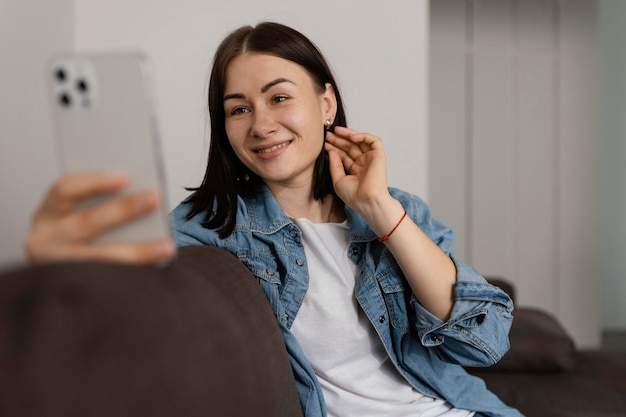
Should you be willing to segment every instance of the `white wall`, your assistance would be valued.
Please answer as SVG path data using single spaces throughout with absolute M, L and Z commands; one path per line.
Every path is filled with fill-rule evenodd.
M 428 0 L 396 0 L 392 6 L 377 0 L 321 0 L 317 1 L 243 0 L 236 2 L 209 0 L 156 1 L 152 0 L 74 0 L 74 42 L 77 49 L 140 49 L 153 59 L 157 102 L 165 151 L 166 168 L 170 190 L 169 202 L 172 207 L 186 195 L 183 187 L 198 185 L 202 178 L 207 151 L 206 84 L 213 53 L 222 37 L 240 25 L 272 20 L 291 25 L 311 38 L 325 54 L 336 73 L 347 108 L 349 126 L 371 132 L 385 139 L 389 161 L 389 180 L 391 184 L 426 197 L 427 167 L 426 112 L 427 90 L 426 73 Z M 4 119 L 2 129 L 3 152 L 0 156 L 3 195 L 13 195 L 9 205 L 5 198 L 1 204 L 2 231 L 0 237 L 2 261 L 19 256 L 21 249 L 18 244 L 25 232 L 37 196 L 56 174 L 55 167 L 50 158 L 53 150 L 41 84 L 34 84 L 30 100 L 37 101 L 37 110 L 28 122 L 12 126 L 10 142 L 5 139 Z M 18 57 L 19 66 L 11 82 L 10 95 L 0 97 L 3 108 L 12 106 L 12 102 L 20 97 L 20 85 L 29 85 L 39 71 L 44 57 L 57 48 L 66 49 L 70 42 L 71 1 L 59 10 L 56 2 L 40 2 L 37 7 L 14 0 L 0 0 L 15 9 L 1 15 L 10 22 L 3 46 L 11 53 L 19 55 L 28 49 L 28 60 Z M 14 177 L 28 165 L 28 175 L 20 184 L 29 184 L 29 196 L 16 195 Z M 25 117 L 31 106 L 26 102 L 13 111 L 7 122 Z M 63 37 L 64 42 L 52 43 L 46 48 L 35 47 L 51 37 Z M 41 9 L 41 18 L 24 30 L 25 22 L 33 22 L 30 12 Z M 18 41 L 27 33 L 31 36 L 23 44 Z M 25 147 L 23 141 L 32 141 L 32 146 Z M 13 164 L 5 169 L 7 161 Z
M 597 163 L 596 40 L 596 0 L 474 0 L 470 3 L 451 0 L 433 0 L 431 4 L 431 44 L 430 163 L 431 208 L 443 221 L 455 227 L 461 244 L 459 255 L 484 274 L 504 277 L 516 285 L 518 306 L 538 307 L 555 315 L 581 347 L 597 346 L 600 342 L 598 251 Z

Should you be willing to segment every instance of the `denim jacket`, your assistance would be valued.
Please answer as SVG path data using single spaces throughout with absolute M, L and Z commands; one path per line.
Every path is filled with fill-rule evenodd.
M 347 219 L 350 229 L 350 246 L 346 254 L 362 271 L 355 288 L 355 297 L 379 336 L 396 368 L 415 389 L 428 396 L 445 399 L 455 407 L 474 411 L 490 416 L 522 416 L 518 411 L 505 405 L 487 389 L 482 380 L 466 373 L 462 366 L 488 366 L 496 363 L 509 348 L 508 333 L 512 320 L 513 302 L 503 291 L 487 283 L 475 270 L 456 259 L 453 254 L 453 232 L 432 218 L 426 204 L 417 197 L 395 189 L 390 189 L 391 195 L 400 202 L 414 222 L 445 252 L 450 255 L 457 268 L 457 280 L 454 290 L 455 301 L 450 319 L 444 322 L 425 309 L 413 294 L 400 268 L 386 246 L 376 240 L 376 236 L 359 214 L 346 206 Z M 211 245 L 224 248 L 238 257 L 249 269 L 260 283 L 276 316 L 287 348 L 304 414 L 308 417 L 321 417 L 326 415 L 322 391 L 312 368 L 290 329 L 307 290 L 309 277 L 307 263 L 299 229 L 277 203 L 269 189 L 263 187 L 256 195 L 239 199 L 235 231 L 225 239 L 220 239 L 216 232 L 202 227 L 203 213 L 188 221 L 184 218 L 190 207 L 183 202 L 171 214 L 174 237 L 178 246 L 195 245 Z

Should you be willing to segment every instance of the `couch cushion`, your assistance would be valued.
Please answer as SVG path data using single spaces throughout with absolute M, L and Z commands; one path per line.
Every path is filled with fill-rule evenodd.
M 527 371 L 542 372 L 565 371 L 573 369 L 576 365 L 576 352 L 575 345 L 572 339 L 554 317 L 548 313 L 534 308 L 518 308 L 513 312 L 514 318 L 509 336 L 511 348 L 498 363 L 490 368 L 494 370 L 511 371 Z
M 574 370 L 567 372 L 541 373 L 533 372 L 490 372 L 485 369 L 472 371 L 485 380 L 488 387 L 506 403 L 520 410 L 527 417 L 620 417 L 626 415 L 626 352 L 616 352 L 596 350 L 579 350 L 577 354 L 577 365 Z
M 63 263 L 19 269 L 3 273 L 0 280 L 0 415 L 41 416 L 237 416 L 296 416 L 302 414 L 285 348 L 273 314 L 255 279 L 237 259 L 223 250 L 207 247 L 188 247 L 180 250 L 178 259 L 166 268 L 99 263 Z

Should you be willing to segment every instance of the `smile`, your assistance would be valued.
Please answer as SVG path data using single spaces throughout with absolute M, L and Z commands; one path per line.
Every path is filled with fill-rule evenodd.
M 260 153 L 269 153 L 285 147 L 290 144 L 290 141 L 289 141 L 274 145 L 270 147 L 261 149 L 255 150 L 255 152 Z

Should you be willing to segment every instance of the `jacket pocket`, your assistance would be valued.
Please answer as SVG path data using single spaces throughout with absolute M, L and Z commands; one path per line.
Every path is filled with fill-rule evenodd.
M 407 330 L 409 326 L 409 322 L 407 306 L 407 292 L 409 289 L 408 283 L 402 278 L 402 274 L 398 267 L 393 267 L 376 277 L 383 295 L 384 301 L 392 326 L 400 330 Z
M 262 258 L 249 256 L 247 252 L 240 251 L 236 253 L 239 259 L 251 272 L 255 276 L 269 303 L 276 318 L 280 323 L 284 316 L 280 311 L 279 294 L 279 287 L 281 283 L 281 278 L 274 260 L 270 256 L 266 259 Z

